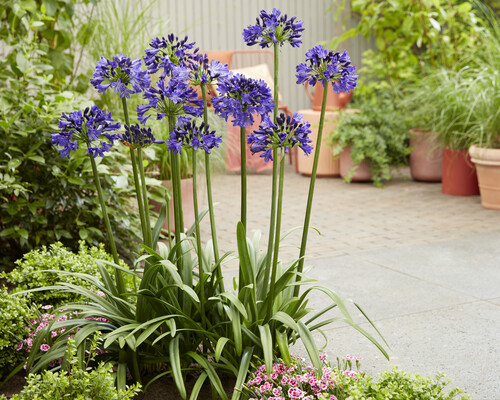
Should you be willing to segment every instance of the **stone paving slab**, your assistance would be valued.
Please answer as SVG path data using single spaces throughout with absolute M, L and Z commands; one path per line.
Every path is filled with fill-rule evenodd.
M 394 364 L 407 371 L 423 375 L 434 374 L 438 371 L 444 372 L 453 381 L 451 385 L 461 387 L 470 395 L 472 400 L 496 400 L 500 398 L 500 361 L 498 355 L 498 333 L 500 329 L 499 307 L 483 300 L 470 303 L 453 306 L 377 321 L 377 326 L 383 333 L 391 348 L 389 361 L 366 339 L 352 329 L 347 327 L 328 329 L 324 331 L 329 340 L 325 350 L 333 359 L 338 355 L 344 356 L 348 354 L 362 357 L 362 369 L 370 373 L 375 374 L 388 369 Z M 303 354 L 303 348 L 300 344 L 294 349 Z M 323 343 L 322 335 L 315 335 L 318 342 Z M 362 328 L 369 329 L 368 324 L 362 324 Z
M 361 254 L 360 258 L 385 267 L 459 291 L 466 297 L 473 296 L 478 299 L 490 299 L 500 296 L 500 233 L 493 232 L 488 235 L 476 235 L 451 241 L 432 243 L 414 246 L 404 246 L 376 252 L 370 251 Z

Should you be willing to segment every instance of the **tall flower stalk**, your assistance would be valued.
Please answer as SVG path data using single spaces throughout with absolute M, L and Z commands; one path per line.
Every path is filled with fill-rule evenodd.
M 186 69 L 178 68 L 175 71 L 177 76 L 186 74 L 185 78 L 193 86 L 199 86 L 202 94 L 203 106 L 203 118 L 205 126 L 208 126 L 208 114 L 207 91 L 207 86 L 215 83 L 220 79 L 226 78 L 229 74 L 227 66 L 216 60 L 209 61 L 207 54 L 198 54 L 193 57 L 193 62 L 187 64 Z M 210 222 L 214 260 L 217 267 L 217 273 L 220 283 L 220 287 L 223 292 L 224 288 L 221 267 L 219 261 L 220 259 L 217 236 L 214 211 L 211 178 L 210 153 L 205 151 L 204 162 L 205 160 L 205 174 L 207 186 L 207 192 Z
M 143 167 L 141 148 L 144 142 L 137 137 L 141 130 L 129 131 L 130 123 L 127 102 L 131 95 L 142 92 L 150 86 L 150 78 L 148 72 L 142 70 L 142 59 L 132 60 L 124 55 L 116 55 L 111 59 L 101 58 L 97 65 L 90 83 L 101 93 L 105 94 L 108 89 L 113 89 L 121 98 L 127 132 L 127 136 L 120 140 L 127 144 L 130 149 L 130 154 L 133 171 L 133 176 L 136 195 L 139 212 L 144 243 L 151 248 L 152 240 L 149 205 Z
M 297 146 L 301 148 L 307 156 L 312 152 L 311 141 L 309 137 L 310 132 L 310 124 L 303 121 L 302 115 L 295 113 L 293 117 L 282 114 L 277 117 L 275 123 L 271 121 L 269 117 L 266 117 L 259 129 L 254 131 L 248 138 L 248 143 L 253 154 L 260 153 L 266 162 L 271 160 L 277 165 L 279 161 L 279 180 L 277 201 L 276 222 L 272 266 L 270 273 L 269 298 L 273 299 L 275 294 L 275 286 L 277 273 L 281 226 L 284 182 L 285 155 L 289 153 L 293 147 Z M 268 318 L 272 313 L 273 302 L 269 302 Z M 274 158 L 275 153 L 279 154 L 279 160 Z M 265 293 L 264 288 L 262 293 Z
M 246 232 L 247 201 L 246 164 L 246 135 L 245 126 L 251 126 L 254 122 L 254 114 L 262 116 L 266 115 L 274 109 L 274 105 L 270 89 L 262 80 L 256 80 L 245 76 L 241 74 L 233 74 L 225 78 L 218 81 L 218 89 L 219 95 L 212 99 L 216 114 L 222 117 L 227 121 L 229 117 L 233 117 L 233 126 L 240 127 L 241 170 L 241 212 L 240 219 Z
M 109 243 L 115 264 L 119 265 L 119 259 L 115 242 L 98 174 L 97 166 L 95 160 L 96 157 L 104 157 L 104 153 L 110 150 L 115 139 L 117 139 L 118 135 L 110 132 L 114 132 L 120 129 L 120 123 L 114 122 L 111 117 L 111 113 L 107 114 L 96 106 L 90 108 L 86 108 L 83 112 L 81 110 L 73 112 L 69 115 L 63 113 L 58 124 L 60 131 L 52 133 L 52 143 L 62 148 L 59 153 L 63 157 L 69 157 L 70 152 L 79 149 L 81 144 L 85 144 L 87 148 L 87 154 L 90 159 L 95 183 L 99 201 L 103 216 Z M 125 293 L 126 289 L 121 271 L 115 267 L 115 276 L 117 288 L 120 293 Z
M 280 10 L 274 8 L 270 14 L 262 10 L 259 16 L 256 20 L 256 25 L 251 25 L 244 29 L 243 34 L 244 39 L 248 46 L 258 44 L 262 48 L 273 46 L 274 50 L 274 99 L 273 122 L 277 122 L 279 103 L 279 49 L 284 43 L 288 43 L 293 47 L 299 47 L 301 43 L 301 33 L 304 29 L 303 22 L 298 20 L 294 17 L 288 19 L 286 14 L 282 15 Z M 276 221 L 276 210 L 278 175 L 278 147 L 273 148 L 273 160 L 272 179 L 271 209 L 265 274 L 263 293 L 267 291 L 273 253 L 275 229 L 279 231 L 279 227 L 275 227 Z
M 204 325 L 206 325 L 205 304 L 206 300 L 204 291 L 205 273 L 201 236 L 196 182 L 197 180 L 197 150 L 202 149 L 206 154 L 210 154 L 212 149 L 219 146 L 222 140 L 220 136 L 216 136 L 214 131 L 210 131 L 209 126 L 203 123 L 199 126 L 193 121 L 181 121 L 173 130 L 170 135 L 170 139 L 167 141 L 168 149 L 172 151 L 172 155 L 176 156 L 181 153 L 183 147 L 187 147 L 191 149 L 192 153 L 193 192 L 193 203 L 195 214 L 196 244 L 197 250 L 199 272 L 200 288 L 200 300 L 201 318 Z
M 298 84 L 303 84 L 307 81 L 310 85 L 314 86 L 319 80 L 324 88 L 321 111 L 310 183 L 299 256 L 298 273 L 303 271 L 304 260 L 306 249 L 315 184 L 317 170 L 322 139 L 328 87 L 331 81 L 333 89 L 336 93 L 343 92 L 349 92 L 356 87 L 358 77 L 355 73 L 356 69 L 351 63 L 347 51 L 342 53 L 327 50 L 319 45 L 309 50 L 306 54 L 306 63 L 299 64 L 296 68 L 297 73 L 296 75 Z M 300 288 L 297 284 L 294 289 L 294 295 L 298 296 Z M 297 281 L 301 280 L 300 275 L 297 275 Z

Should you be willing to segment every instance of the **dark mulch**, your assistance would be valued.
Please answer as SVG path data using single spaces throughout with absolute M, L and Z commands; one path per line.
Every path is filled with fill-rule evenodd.
M 3 394 L 9 397 L 20 392 L 22 390 L 25 383 L 26 374 L 23 372 L 16 375 L 11 379 L 2 387 L 0 387 L 0 395 Z

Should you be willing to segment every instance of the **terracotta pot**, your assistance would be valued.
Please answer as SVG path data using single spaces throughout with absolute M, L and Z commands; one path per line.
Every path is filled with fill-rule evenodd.
M 475 146 L 471 146 L 469 152 L 472 162 L 474 162 L 476 167 L 481 197 L 481 203 L 483 207 L 491 209 L 500 209 L 500 149 L 486 148 L 482 148 Z
M 349 93 L 342 92 L 338 94 L 333 91 L 330 83 L 328 83 L 328 91 L 326 107 L 326 111 L 334 111 L 340 109 L 345 108 L 346 104 L 351 100 L 352 96 L 352 91 Z M 314 87 L 314 97 L 310 92 L 308 88 L 308 82 L 306 81 L 304 88 L 308 96 L 312 102 L 312 109 L 315 111 L 321 111 L 322 101 L 323 96 L 324 88 L 322 84 L 318 82 Z
M 329 144 L 327 133 L 334 130 L 337 125 L 339 114 L 336 110 L 325 114 L 323 133 L 321 147 L 318 161 L 317 174 L 318 177 L 330 177 L 339 175 L 339 161 L 333 158 L 333 147 Z M 320 116 L 320 112 L 309 110 L 300 110 L 299 113 L 303 115 L 305 121 L 309 122 L 311 126 L 311 133 L 309 137 L 312 141 L 312 145 L 314 148 L 317 138 Z M 308 156 L 304 154 L 302 150 L 297 149 L 297 169 L 302 175 L 311 176 L 315 150 Z
M 479 189 L 477 176 L 475 168 L 469 156 L 468 151 L 464 150 L 452 150 L 446 147 L 443 151 L 442 178 L 442 192 L 445 194 L 462 196 L 479 195 Z
M 372 174 L 370 170 L 370 165 L 368 160 L 363 160 L 357 167 L 351 179 L 354 182 L 366 182 L 372 180 Z M 351 157 L 350 146 L 343 150 L 340 154 L 340 175 L 342 178 L 346 178 L 351 170 L 354 166 L 354 164 Z
M 438 144 L 435 137 L 435 133 L 431 132 L 425 132 L 419 129 L 410 129 L 410 147 L 413 149 L 410 155 L 410 170 L 412 178 L 418 181 L 433 182 L 440 182 L 442 178 L 442 156 L 443 150 Z
M 193 201 L 193 182 L 191 178 L 183 179 L 181 181 L 182 203 L 184 228 L 188 229 L 195 223 L 195 217 Z M 175 231 L 174 208 L 173 200 L 171 197 L 169 204 L 170 229 L 173 233 Z M 170 180 L 162 180 L 162 185 L 167 189 L 172 197 L 172 185 Z M 160 211 L 161 204 L 153 201 L 151 203 L 156 211 Z M 166 218 L 163 228 L 164 230 L 168 230 L 168 224 Z

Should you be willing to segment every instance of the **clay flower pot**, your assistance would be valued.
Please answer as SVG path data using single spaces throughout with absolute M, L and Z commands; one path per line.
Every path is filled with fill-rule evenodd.
M 452 150 L 446 147 L 443 151 L 442 178 L 442 192 L 445 194 L 462 196 L 479 195 L 479 189 L 476 171 L 467 150 Z
M 366 182 L 372 180 L 372 174 L 370 170 L 370 165 L 368 160 L 363 160 L 357 167 L 350 181 L 357 182 Z M 340 154 L 340 177 L 345 178 L 348 176 L 349 172 L 354 166 L 354 164 L 351 157 L 350 146 L 344 149 Z
M 413 149 L 410 155 L 410 170 L 412 178 L 418 181 L 431 182 L 441 182 L 442 176 L 442 156 L 443 150 L 437 143 L 435 135 L 433 132 L 425 132 L 419 129 L 410 129 L 410 147 Z
M 481 203 L 484 208 L 500 210 L 500 149 L 486 148 L 482 148 L 475 146 L 471 146 L 469 152 L 472 162 L 474 162 L 476 167 L 481 197 Z
M 342 92 L 338 94 L 333 91 L 331 87 L 331 83 L 328 83 L 328 90 L 326 106 L 326 111 L 335 111 L 346 107 L 346 104 L 351 100 L 352 96 L 352 90 L 350 93 Z M 318 82 L 314 88 L 314 97 L 310 92 L 308 88 L 308 82 L 306 81 L 304 88 L 308 96 L 312 102 L 312 109 L 315 111 L 321 111 L 322 101 L 324 89 L 323 85 Z

